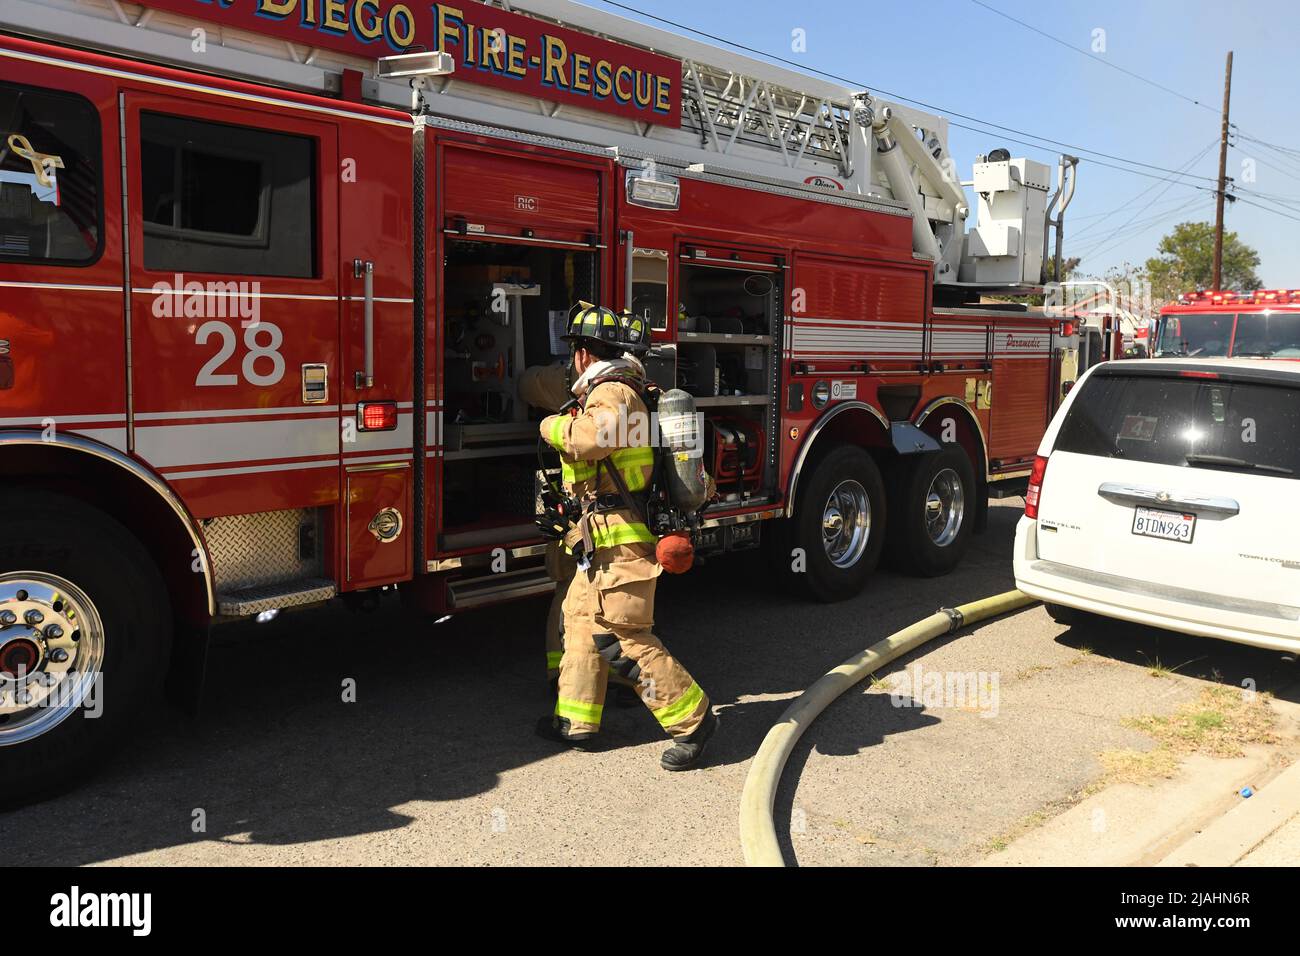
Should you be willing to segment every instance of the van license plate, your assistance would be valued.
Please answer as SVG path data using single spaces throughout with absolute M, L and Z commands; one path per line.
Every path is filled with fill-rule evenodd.
M 1132 530 L 1132 534 L 1186 543 L 1192 542 L 1196 519 L 1194 514 L 1171 512 L 1141 507 L 1136 507 Z

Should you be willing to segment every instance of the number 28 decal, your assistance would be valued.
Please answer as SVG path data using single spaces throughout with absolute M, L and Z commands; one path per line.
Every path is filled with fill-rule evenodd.
M 259 386 L 269 386 L 281 381 L 285 371 L 285 361 L 279 350 L 283 340 L 282 330 L 275 323 L 261 321 L 247 325 L 242 338 L 247 352 L 243 358 L 241 368 L 243 376 L 249 383 Z M 217 372 L 234 354 L 236 349 L 236 333 L 229 323 L 214 320 L 203 323 L 195 332 L 195 344 L 202 346 L 215 335 L 220 341 L 218 352 L 200 369 L 195 382 L 196 386 L 231 386 L 239 384 L 239 376 L 233 372 Z M 259 333 L 264 333 L 269 340 L 264 344 L 259 343 Z M 267 372 L 265 362 L 271 363 Z

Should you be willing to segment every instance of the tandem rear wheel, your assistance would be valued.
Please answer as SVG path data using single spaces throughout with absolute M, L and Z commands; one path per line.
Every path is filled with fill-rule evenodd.
M 893 566 L 908 573 L 929 577 L 947 574 L 956 567 L 968 549 L 977 511 L 975 504 L 976 479 L 970 459 L 959 446 L 947 446 L 938 451 L 899 458 L 890 473 L 888 558 Z

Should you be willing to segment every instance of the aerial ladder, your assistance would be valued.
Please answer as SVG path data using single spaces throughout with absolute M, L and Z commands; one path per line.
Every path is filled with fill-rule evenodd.
M 446 55 L 429 69 L 429 54 L 404 54 L 375 61 L 273 38 L 122 0 L 6 0 L 4 18 L 7 28 L 191 68 L 317 93 L 343 95 L 350 78 L 369 102 L 415 110 L 442 124 L 520 130 L 559 143 L 595 144 L 649 170 L 708 173 L 822 193 L 851 204 L 888 206 L 911 215 L 915 256 L 932 262 L 937 298 L 955 303 L 985 294 L 1024 295 L 1039 292 L 1048 277 L 1049 240 L 1054 229 L 1058 270 L 1065 212 L 1075 189 L 1077 158 L 1059 157 L 1054 190 L 1049 166 L 996 148 L 976 159 L 971 180 L 961 180 L 949 151 L 947 119 L 855 89 L 567 0 L 496 0 L 495 6 L 678 58 L 682 66 L 680 127 L 657 125 L 460 80 Z M 421 70 L 406 70 L 400 60 L 421 56 Z M 965 186 L 976 196 L 973 223 Z

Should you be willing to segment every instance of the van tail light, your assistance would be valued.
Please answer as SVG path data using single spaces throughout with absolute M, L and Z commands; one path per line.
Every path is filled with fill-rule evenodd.
M 397 406 L 395 402 L 367 402 L 358 404 L 357 411 L 358 428 L 363 431 L 390 431 L 396 429 L 398 421 Z
M 1025 496 L 1025 516 L 1036 520 L 1038 516 L 1042 486 L 1048 461 L 1047 457 L 1037 456 L 1034 461 Z

